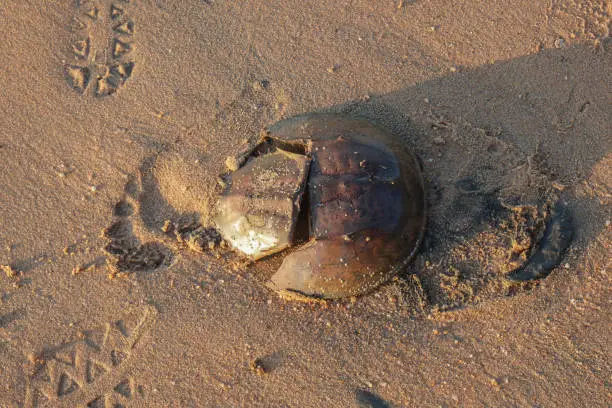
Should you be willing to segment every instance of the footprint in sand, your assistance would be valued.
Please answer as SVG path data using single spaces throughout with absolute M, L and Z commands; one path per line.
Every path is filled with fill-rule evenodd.
M 134 233 L 131 218 L 134 212 L 134 205 L 129 203 L 130 197 L 126 193 L 126 197 L 117 203 L 113 211 L 114 222 L 102 233 L 109 243 L 103 248 L 107 256 L 107 263 L 110 270 L 109 277 L 114 277 L 121 273 L 144 271 L 152 271 L 162 267 L 168 267 L 172 260 L 172 254 L 164 245 L 158 242 L 152 242 L 142 243 Z
M 123 197 L 114 205 L 112 222 L 102 233 L 107 242 L 103 249 L 110 278 L 134 272 L 149 272 L 172 266 L 176 252 L 179 248 L 187 248 L 200 253 L 218 249 L 222 244 L 220 235 L 213 229 L 204 227 L 199 221 L 198 213 L 195 209 L 185 212 L 177 211 L 165 199 L 153 174 L 153 165 L 164 166 L 164 162 L 155 156 L 147 159 L 141 167 L 138 177 L 131 177 L 125 187 Z M 181 196 L 185 196 L 189 190 L 203 201 L 208 185 L 188 187 L 181 183 L 182 179 L 170 177 L 168 183 L 182 192 Z M 164 174 L 156 174 L 163 178 Z
M 36 355 L 30 354 L 28 358 L 32 365 L 26 378 L 26 393 L 23 407 L 28 408 L 58 406 L 73 406 L 97 408 L 108 407 L 116 407 L 143 406 L 144 393 L 136 378 L 129 375 L 128 370 L 144 345 L 142 338 L 151 328 L 155 321 L 157 310 L 145 306 L 135 318 L 127 316 L 109 323 L 98 329 L 84 331 L 81 339 L 60 345 L 48 347 L 41 353 Z
M 70 87 L 80 94 L 92 94 L 97 97 L 109 96 L 117 92 L 132 75 L 136 63 L 130 60 L 133 49 L 133 38 L 135 31 L 135 24 L 129 13 L 130 0 L 118 0 L 114 2 L 80 0 L 76 1 L 77 16 L 73 19 L 72 29 L 74 35 L 70 50 L 72 62 L 65 65 L 65 78 Z

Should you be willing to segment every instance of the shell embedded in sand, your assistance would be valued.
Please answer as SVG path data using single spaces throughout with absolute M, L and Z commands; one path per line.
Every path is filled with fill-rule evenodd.
M 283 120 L 270 127 L 262 142 L 243 166 L 231 174 L 231 184 L 218 203 L 217 228 L 235 249 L 255 260 L 291 247 L 278 270 L 271 278 L 269 286 L 278 291 L 287 291 L 318 298 L 337 298 L 362 294 L 373 289 L 393 276 L 406 265 L 417 249 L 424 231 L 426 212 L 422 175 L 415 156 L 404 148 L 402 143 L 387 132 L 366 120 L 331 114 L 318 114 Z

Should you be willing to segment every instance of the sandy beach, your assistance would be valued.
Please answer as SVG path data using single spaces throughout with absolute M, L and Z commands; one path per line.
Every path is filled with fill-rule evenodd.
M 612 4 L 606 1 L 342 0 L 337 1 L 119 0 L 5 0 L 0 3 L 0 297 L 0 407 L 611 407 L 612 296 L 610 281 L 612 242 L 612 62 L 609 36 Z M 424 243 L 407 269 L 370 294 L 341 300 L 302 302 L 281 297 L 265 285 L 283 256 L 249 263 L 226 247 L 210 250 L 198 244 L 195 233 L 211 225 L 227 160 L 275 121 L 320 111 L 365 118 L 389 131 L 421 159 L 428 213 Z M 509 284 L 505 275 L 529 261 L 558 202 L 572 218 L 573 240 L 560 262 L 544 280 Z

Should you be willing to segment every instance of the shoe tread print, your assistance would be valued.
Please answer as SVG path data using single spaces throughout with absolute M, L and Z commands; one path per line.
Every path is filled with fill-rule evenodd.
M 76 14 L 72 25 L 73 37 L 69 49 L 71 61 L 64 66 L 64 72 L 67 83 L 76 93 L 104 97 L 115 94 L 126 82 L 132 75 L 135 65 L 131 59 L 134 47 L 133 40 L 136 25 L 130 14 L 129 6 L 130 1 L 122 0 L 115 0 L 110 2 L 103 0 L 76 0 L 75 4 Z
M 52 352 L 45 353 L 40 359 L 34 372 L 26 378 L 26 391 L 24 407 L 28 408 L 57 407 L 89 407 L 94 408 L 143 406 L 143 391 L 135 378 L 127 373 L 132 363 L 145 345 L 142 338 L 155 324 L 157 312 L 153 307 L 143 307 L 136 319 L 123 319 L 105 324 L 101 329 L 86 331 L 82 339 L 53 348 Z

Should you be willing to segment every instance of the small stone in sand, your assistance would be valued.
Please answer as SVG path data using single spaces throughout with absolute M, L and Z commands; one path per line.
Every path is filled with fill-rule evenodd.
M 12 277 L 17 277 L 19 274 L 19 272 L 14 270 L 10 265 L 0 265 L 0 269 L 5 272 L 6 276 L 11 278 Z
M 251 370 L 255 372 L 257 375 L 261 375 L 269 373 L 269 369 L 261 358 L 256 358 L 255 360 L 251 361 L 250 366 Z
M 236 157 L 228 156 L 230 157 L 227 157 L 225 162 L 226 166 L 229 171 L 237 171 L 240 166 L 240 164 Z

